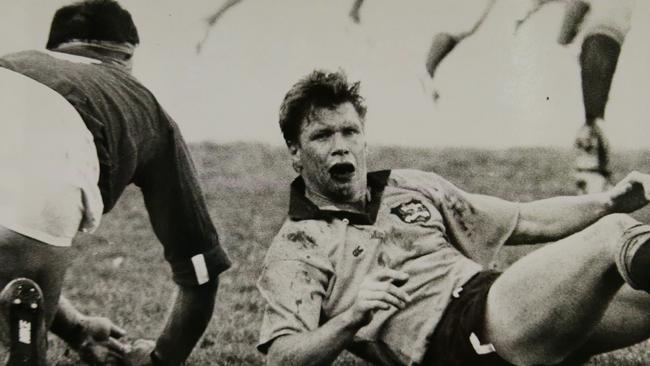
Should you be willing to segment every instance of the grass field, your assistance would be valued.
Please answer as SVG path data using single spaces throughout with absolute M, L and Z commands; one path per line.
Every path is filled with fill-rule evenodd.
M 260 365 L 264 359 L 254 350 L 263 308 L 263 303 L 255 285 L 266 249 L 285 217 L 287 207 L 288 185 L 294 176 L 285 149 L 256 144 L 238 144 L 218 145 L 205 143 L 191 146 L 212 217 L 234 264 L 232 268 L 222 275 L 215 315 L 204 337 L 193 352 L 189 365 Z M 129 338 L 155 338 L 162 326 L 174 287 L 170 279 L 170 272 L 162 257 L 162 248 L 153 235 L 139 192 L 131 187 L 126 192 L 116 208 L 104 218 L 101 227 L 95 234 L 82 236 L 74 244 L 76 258 L 68 276 L 64 292 L 85 312 L 107 316 L 127 328 Z M 512 200 L 525 201 L 557 195 L 572 193 L 571 156 L 569 152 L 538 148 L 485 151 L 469 149 L 414 149 L 383 147 L 370 150 L 370 165 L 372 169 L 410 167 L 437 172 L 465 190 L 489 194 Z M 589 365 L 650 365 L 649 344 L 642 345 L 594 358 Z M 632 168 L 650 173 L 650 162 L 645 152 L 628 152 L 614 156 L 615 177 L 620 178 Z M 75 365 L 80 361 L 54 336 L 51 342 L 50 358 L 54 365 Z M 529 248 L 505 251 L 500 261 L 505 266 Z M 335 365 L 366 365 L 353 356 L 345 353 Z M 644 209 L 635 216 L 650 223 L 650 211 Z

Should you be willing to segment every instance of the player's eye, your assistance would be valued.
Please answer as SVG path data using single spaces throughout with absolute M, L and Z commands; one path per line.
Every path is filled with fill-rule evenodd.
M 331 132 L 329 131 L 317 131 L 311 136 L 311 140 L 314 141 L 321 141 L 327 139 L 331 134 Z
M 360 132 L 358 128 L 354 127 L 348 127 L 343 130 L 343 134 L 347 136 L 349 136 L 357 134 Z

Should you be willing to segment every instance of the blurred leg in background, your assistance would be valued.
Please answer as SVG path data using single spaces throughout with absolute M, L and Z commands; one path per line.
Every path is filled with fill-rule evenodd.
M 609 163 L 610 159 L 609 144 L 601 126 L 605 119 L 605 113 L 612 83 L 625 37 L 629 30 L 634 0 L 615 1 L 591 0 L 591 5 L 581 0 L 568 1 L 561 32 L 558 41 L 561 45 L 570 43 L 578 32 L 583 19 L 585 18 L 585 28 L 579 59 L 585 119 L 584 124 L 579 130 L 575 141 L 576 155 L 576 186 L 578 194 L 584 194 L 604 191 L 611 186 Z

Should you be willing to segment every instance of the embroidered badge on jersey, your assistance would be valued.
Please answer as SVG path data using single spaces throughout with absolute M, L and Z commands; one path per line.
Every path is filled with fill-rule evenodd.
M 427 222 L 431 218 L 431 214 L 428 208 L 420 201 L 416 199 L 411 199 L 410 201 L 401 204 L 395 207 L 391 208 L 391 213 L 397 216 L 406 223 L 423 223 Z

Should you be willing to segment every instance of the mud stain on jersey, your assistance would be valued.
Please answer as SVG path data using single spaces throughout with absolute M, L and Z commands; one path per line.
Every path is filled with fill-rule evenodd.
M 301 230 L 295 232 L 286 234 L 286 237 L 288 240 L 296 243 L 300 245 L 301 249 L 312 249 L 317 247 L 316 241 L 309 235 L 303 231 Z

